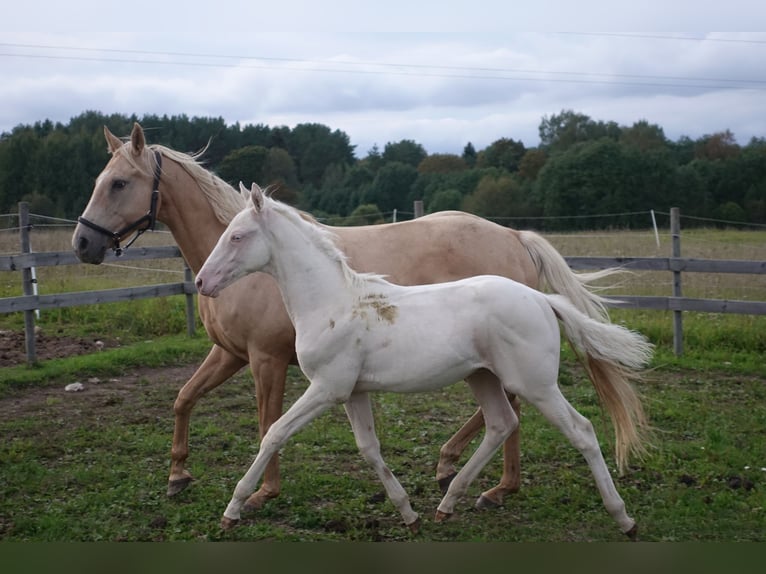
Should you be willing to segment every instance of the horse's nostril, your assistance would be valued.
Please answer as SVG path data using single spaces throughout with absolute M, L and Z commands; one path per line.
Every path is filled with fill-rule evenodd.
M 202 287 L 202 282 L 201 278 L 197 278 L 195 282 L 196 286 L 198 290 Z
M 79 252 L 82 252 L 86 250 L 88 245 L 88 239 L 84 237 L 80 237 L 78 241 L 77 246 Z

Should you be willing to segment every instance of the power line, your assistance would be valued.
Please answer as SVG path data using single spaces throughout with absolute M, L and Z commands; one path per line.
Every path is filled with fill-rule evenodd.
M 23 58 L 183 66 L 255 69 L 282 69 L 275 66 L 242 64 L 241 60 L 282 63 L 322 65 L 318 67 L 290 68 L 290 71 L 379 75 L 423 76 L 440 78 L 546 82 L 661 87 L 723 89 L 763 89 L 766 85 L 766 80 L 752 79 L 718 78 L 582 72 L 486 67 L 474 67 L 382 62 L 323 61 L 306 59 L 257 56 L 154 51 L 25 44 L 0 43 L 0 46 L 25 49 L 50 50 L 67 50 L 71 51 L 142 55 L 154 57 L 189 58 L 201 58 L 221 60 L 240 60 L 234 63 L 123 58 L 92 57 L 55 54 L 36 54 L 0 53 L 0 56 Z M 391 69 L 395 71 L 384 71 L 372 69 L 359 69 L 363 67 Z M 442 70 L 455 73 L 431 72 L 426 70 Z M 740 85 L 711 85 L 704 82 Z M 506 74 L 531 74 L 535 77 L 512 75 Z
M 651 39 L 700 42 L 724 43 L 739 44 L 766 45 L 766 40 L 735 39 L 729 38 L 717 38 L 673 35 L 651 34 L 629 33 L 609 33 L 587 32 L 556 32 L 556 34 L 563 35 L 583 36 L 606 37 L 613 37 L 629 39 Z

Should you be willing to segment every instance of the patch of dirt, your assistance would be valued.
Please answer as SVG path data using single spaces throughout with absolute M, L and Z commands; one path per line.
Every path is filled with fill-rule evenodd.
M 119 341 L 115 339 L 55 336 L 41 329 L 37 329 L 35 335 L 36 360 L 41 361 L 52 359 L 92 353 L 108 348 L 113 348 L 119 346 Z M 0 330 L 0 368 L 25 364 L 27 360 L 25 332 L 21 331 Z
M 74 379 L 68 383 L 82 383 L 83 391 L 65 391 L 66 382 L 56 386 L 45 385 L 25 387 L 0 397 L 0 419 L 12 419 L 45 408 L 46 404 L 70 396 L 77 396 L 77 401 L 64 401 L 58 406 L 71 405 L 79 412 L 121 402 L 137 391 L 136 383 L 144 379 L 152 380 L 155 384 L 166 385 L 174 390 L 179 389 L 192 375 L 199 365 L 195 363 L 189 365 L 162 367 L 131 368 L 129 373 L 118 377 Z M 36 355 L 38 361 L 94 353 L 104 349 L 119 347 L 121 342 L 116 339 L 102 339 L 79 337 L 53 336 L 38 329 L 36 336 Z M 27 359 L 24 331 L 0 330 L 0 368 L 25 364 Z
M 165 388 L 170 397 L 190 378 L 197 368 L 199 364 L 154 368 L 132 368 L 129 373 L 118 377 L 102 378 L 95 377 L 74 380 L 70 383 L 80 382 L 83 386 L 83 391 L 67 391 L 63 383 L 56 386 L 30 386 L 0 397 L 0 419 L 6 420 L 20 418 L 31 414 L 47 412 L 53 404 L 59 416 L 67 420 L 70 416 L 81 417 L 82 413 L 97 412 L 105 406 L 135 403 L 137 396 L 146 390 L 138 382 L 149 379 L 155 388 Z M 157 407 L 164 412 L 169 411 L 172 418 L 172 397 L 167 402 Z

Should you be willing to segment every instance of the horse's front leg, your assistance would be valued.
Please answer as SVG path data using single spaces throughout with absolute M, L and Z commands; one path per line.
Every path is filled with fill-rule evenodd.
M 258 405 L 259 429 L 260 438 L 263 440 L 269 429 L 282 413 L 288 363 L 287 359 L 270 357 L 266 358 L 252 354 L 250 364 L 256 384 L 256 397 Z M 269 461 L 265 469 L 263 482 L 258 490 L 249 497 L 243 510 L 248 511 L 260 509 L 269 500 L 277 497 L 280 492 L 279 457 L 278 452 Z
M 167 495 L 173 496 L 185 489 L 192 480 L 191 474 L 184 468 L 189 452 L 189 434 L 190 418 L 192 410 L 200 398 L 235 374 L 246 362 L 228 352 L 218 345 L 214 345 L 204 361 L 190 379 L 180 390 L 174 404 L 175 420 L 171 451 L 171 464 Z
M 283 447 L 291 436 L 300 430 L 338 401 L 331 395 L 317 385 L 312 384 L 287 412 L 272 425 L 261 442 L 261 447 L 253 463 L 246 473 L 238 483 L 221 521 L 221 527 L 226 530 L 236 525 L 246 501 L 253 492 L 271 458 Z
M 354 434 L 356 442 L 361 454 L 374 469 L 383 484 L 389 498 L 400 513 L 405 523 L 414 534 L 419 530 L 420 522 L 418 514 L 412 510 L 407 493 L 385 463 L 381 455 L 380 444 L 375 431 L 374 419 L 368 393 L 353 393 L 344 406 Z

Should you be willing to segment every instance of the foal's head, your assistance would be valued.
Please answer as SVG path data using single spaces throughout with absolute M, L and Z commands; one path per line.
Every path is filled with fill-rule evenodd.
M 224 288 L 243 276 L 261 270 L 271 260 L 271 249 L 263 230 L 263 219 L 268 216 L 269 199 L 258 185 L 253 182 L 246 207 L 234 217 L 197 275 L 196 284 L 200 294 L 215 298 Z M 243 195 L 247 195 L 248 191 L 240 181 L 240 190 Z

